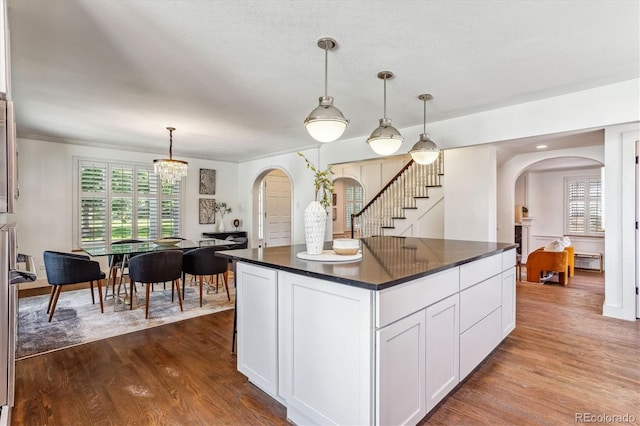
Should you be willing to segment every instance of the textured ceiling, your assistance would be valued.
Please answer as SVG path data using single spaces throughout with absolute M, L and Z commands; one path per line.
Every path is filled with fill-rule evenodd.
M 430 92 L 435 98 L 427 104 L 427 121 L 430 122 L 640 77 L 639 1 L 242 1 L 195 1 L 8 0 L 12 63 L 12 94 L 15 101 L 19 136 L 48 140 L 72 141 L 160 153 L 168 151 L 168 126 L 174 126 L 174 155 L 233 161 L 239 161 L 316 146 L 301 124 L 324 91 L 324 52 L 315 45 L 319 37 L 330 36 L 338 40 L 338 48 L 329 53 L 329 94 L 351 123 L 342 138 L 360 138 L 364 141 L 383 115 L 383 84 L 375 75 L 382 70 L 392 70 L 397 77 L 387 83 L 387 115 L 398 129 L 422 124 L 422 105 L 416 96 Z

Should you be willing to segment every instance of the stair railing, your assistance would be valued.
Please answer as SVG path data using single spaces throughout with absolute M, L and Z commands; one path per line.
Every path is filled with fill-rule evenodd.
M 377 235 L 383 235 L 383 228 L 393 228 L 393 218 L 404 218 L 406 209 L 416 209 L 416 198 L 428 198 L 428 187 L 441 187 L 441 177 L 444 172 L 444 163 L 443 152 L 441 152 L 436 161 L 428 165 L 421 165 L 411 160 L 357 213 L 351 215 L 351 238 L 359 238 Z

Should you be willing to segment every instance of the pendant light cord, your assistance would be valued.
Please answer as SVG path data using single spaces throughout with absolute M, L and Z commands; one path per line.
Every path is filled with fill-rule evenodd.
M 383 80 L 384 80 L 384 93 L 383 114 L 383 118 L 386 119 L 386 84 L 387 78 L 386 74 Z
M 423 134 L 426 134 L 426 97 L 423 101 Z
M 170 156 L 170 160 L 172 160 L 172 135 L 173 129 L 169 129 L 170 133 L 170 152 L 169 150 Z
M 328 47 L 328 42 L 325 42 L 325 90 L 325 97 L 329 96 L 328 95 Z

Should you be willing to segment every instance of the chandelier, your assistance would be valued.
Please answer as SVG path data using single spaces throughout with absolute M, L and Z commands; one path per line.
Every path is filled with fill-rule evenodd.
M 158 159 L 154 160 L 154 172 L 159 175 L 164 182 L 173 185 L 187 175 L 187 169 L 188 163 L 180 160 L 174 160 L 172 157 L 172 134 L 175 128 L 171 127 L 166 127 L 170 134 L 170 140 L 169 159 Z

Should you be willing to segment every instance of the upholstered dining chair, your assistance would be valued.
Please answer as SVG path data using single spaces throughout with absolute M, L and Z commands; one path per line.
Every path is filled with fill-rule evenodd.
M 44 251 L 43 256 L 48 283 L 52 286 L 47 312 L 49 315 L 49 323 L 52 320 L 59 297 L 63 286 L 65 285 L 89 282 L 91 289 L 92 301 L 95 305 L 94 286 L 94 281 L 97 282 L 101 312 L 104 312 L 102 297 L 102 289 L 101 282 L 106 276 L 100 269 L 99 262 L 90 260 L 89 256 L 71 253 L 67 253 L 52 251 Z
M 146 303 L 145 318 L 149 319 L 149 308 L 150 288 L 151 284 L 157 283 L 172 282 L 172 303 L 173 301 L 174 287 L 178 294 L 178 299 L 181 311 L 183 311 L 182 299 L 180 292 L 180 279 L 182 274 L 183 262 L 183 254 L 181 250 L 166 250 L 162 251 L 152 252 L 137 255 L 129 260 L 129 272 L 131 291 L 136 282 L 141 283 L 146 285 Z
M 228 249 L 228 247 L 222 246 L 208 246 L 187 251 L 183 256 L 183 298 L 186 285 L 185 276 L 188 274 L 192 275 L 198 279 L 199 283 L 200 306 L 202 306 L 203 300 L 203 290 L 204 276 L 210 276 L 210 283 L 213 284 L 213 276 L 216 275 L 216 290 L 217 292 L 219 275 L 223 273 L 223 282 L 229 302 L 230 296 L 228 286 L 228 260 L 215 255 L 215 251 Z

